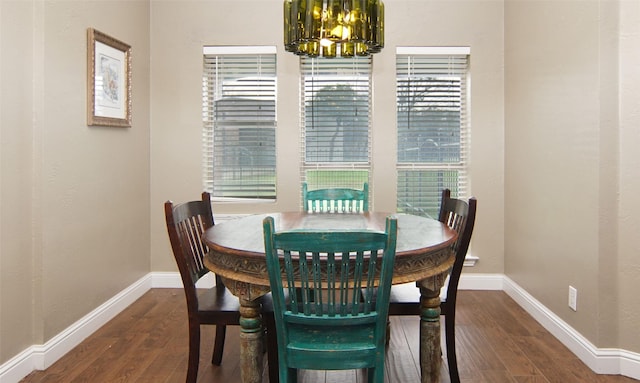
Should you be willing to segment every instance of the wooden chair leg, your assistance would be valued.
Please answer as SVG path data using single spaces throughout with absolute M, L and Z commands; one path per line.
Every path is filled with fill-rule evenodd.
M 217 365 L 221 365 L 222 359 L 226 334 L 226 325 L 216 325 L 216 332 L 212 360 L 212 364 Z
M 186 383 L 196 383 L 197 379 L 199 365 L 200 349 L 200 327 L 199 323 L 189 323 L 189 348 L 188 367 L 187 374 Z
M 266 330 L 266 346 L 268 366 L 269 382 L 272 383 L 279 383 L 279 367 L 278 348 L 276 331 L 275 326 L 275 322 L 274 318 L 265 318 L 264 322 Z
M 271 313 L 262 316 L 265 332 L 265 348 L 267 352 L 267 364 L 269 368 L 269 383 L 278 383 L 280 380 L 280 375 L 278 367 L 278 338 L 276 334 L 276 326 L 275 319 Z
M 459 371 L 458 371 L 456 351 L 455 340 L 455 314 L 453 310 L 452 312 L 445 315 L 445 338 L 450 379 L 451 383 L 460 383 Z
M 289 368 L 285 366 L 284 368 L 288 371 L 286 377 L 282 383 L 297 383 L 298 381 L 297 377 L 298 371 L 295 369 Z
M 377 367 L 371 368 L 366 369 L 367 375 L 367 383 L 384 383 L 384 373 L 383 369 L 378 366 Z M 385 361 L 381 361 L 382 364 Z
M 374 383 L 374 368 L 368 368 L 367 370 L 366 368 L 367 378 L 367 383 Z
M 386 346 L 389 346 L 390 340 L 391 325 L 390 320 L 387 321 L 386 334 L 386 338 L 385 342 Z

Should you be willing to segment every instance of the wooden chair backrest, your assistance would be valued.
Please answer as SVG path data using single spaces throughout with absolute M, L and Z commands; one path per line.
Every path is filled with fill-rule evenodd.
M 395 254 L 397 230 L 397 219 L 387 218 L 385 232 L 359 230 L 309 231 L 298 230 L 275 232 L 273 217 L 266 217 L 263 223 L 266 257 L 273 298 L 279 349 L 288 345 L 292 327 L 299 335 L 301 326 L 309 333 L 313 333 L 314 328 L 323 333 L 331 326 L 331 334 L 336 337 L 336 342 L 344 342 L 352 331 L 370 331 L 384 346 L 389 299 Z
M 362 190 L 347 188 L 333 188 L 309 190 L 306 181 L 303 185 L 303 210 L 315 213 L 360 213 L 369 211 L 368 202 L 368 183 L 365 182 Z
M 458 239 L 454 245 L 454 249 L 456 256 L 455 261 L 450 274 L 447 292 L 447 302 L 451 297 L 455 298 L 460 277 L 463 268 L 464 262 L 469 246 L 474 226 L 477 206 L 477 198 L 471 197 L 468 202 L 460 199 L 451 198 L 451 193 L 449 189 L 444 189 L 442 195 L 441 207 L 440 209 L 439 220 L 458 232 Z
M 197 298 L 195 286 L 196 282 L 209 271 L 204 264 L 204 258 L 209 250 L 203 240 L 203 233 L 215 224 L 212 211 L 209 193 L 203 192 L 201 201 L 192 201 L 176 205 L 169 201 L 165 202 L 165 215 L 167 228 L 173 252 L 181 277 L 187 297 L 188 309 L 197 308 Z M 216 275 L 216 287 L 225 288 L 220 278 Z

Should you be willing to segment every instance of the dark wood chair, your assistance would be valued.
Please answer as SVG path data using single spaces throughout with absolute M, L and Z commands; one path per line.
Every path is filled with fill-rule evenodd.
M 239 325 L 239 300 L 227 289 L 219 276 L 215 275 L 215 286 L 208 289 L 196 288 L 196 282 L 210 271 L 205 267 L 203 259 L 209 250 L 202 239 L 203 232 L 213 226 L 214 222 L 209 193 L 203 192 L 201 200 L 174 205 L 171 201 L 165 202 L 164 206 L 167 229 L 173 252 L 182 280 L 187 304 L 189 331 L 189 353 L 186 383 L 195 383 L 197 379 L 200 353 L 200 325 L 216 325 L 216 331 L 211 364 L 221 365 L 227 325 Z M 263 301 L 264 322 L 267 327 L 271 327 L 271 336 L 267 335 L 267 350 L 269 354 L 269 376 L 272 383 L 278 382 L 277 361 L 277 346 L 273 321 L 273 310 L 269 295 Z
M 332 188 L 309 190 L 306 182 L 302 185 L 303 211 L 318 213 L 360 213 L 368 211 L 368 183 L 365 182 L 362 190 L 347 188 Z
M 451 383 L 460 383 L 457 361 L 455 343 L 455 323 L 456 301 L 458 286 L 465 258 L 472 235 L 475 219 L 477 202 L 475 198 L 470 198 L 468 202 L 450 197 L 450 190 L 444 189 L 442 195 L 442 199 L 439 220 L 458 232 L 458 238 L 454 246 L 455 254 L 455 262 L 450 272 L 446 295 L 442 300 L 440 305 L 441 313 L 445 318 L 445 331 L 447 358 Z M 389 315 L 420 315 L 420 292 L 414 283 L 391 286 Z
M 361 230 L 309 230 L 275 231 L 273 217 L 266 217 L 263 222 L 266 259 L 273 299 L 279 357 L 280 383 L 293 383 L 297 381 L 297 369 L 328 370 L 340 370 L 368 368 L 368 383 L 384 383 L 385 348 L 388 302 L 395 258 L 397 223 L 395 219 L 387 218 L 385 232 Z M 294 292 L 298 289 L 303 290 L 302 299 Z

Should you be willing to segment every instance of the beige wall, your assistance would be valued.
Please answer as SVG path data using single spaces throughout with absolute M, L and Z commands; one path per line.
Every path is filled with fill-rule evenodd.
M 637 51 L 639 15 L 637 2 L 580 1 L 572 2 L 507 1 L 505 8 L 505 198 L 505 273 L 598 347 L 617 347 L 638 352 L 640 348 L 639 318 L 640 302 L 632 297 L 639 287 L 638 262 L 638 159 L 638 55 Z M 578 310 L 574 313 L 567 305 L 569 284 L 578 289 Z
M 19 1 L 1 0 L 0 7 L 1 35 L 0 80 L 2 84 L 0 104 L 0 203 L 0 364 L 34 344 L 42 344 L 150 271 L 149 228 L 150 116 L 149 103 L 149 1 Z M 133 126 L 129 129 L 86 127 L 86 45 L 87 27 L 93 27 L 133 46 Z
M 35 310 L 29 302 L 33 299 L 34 287 L 32 281 L 34 277 L 32 254 L 32 236 L 31 169 L 33 165 L 32 152 L 32 109 L 35 101 L 31 84 L 33 80 L 33 51 L 31 47 L 34 34 L 32 4 L 24 2 L 1 2 L 0 7 L 0 364 L 35 343 L 33 338 L 31 325 Z
M 284 51 L 282 44 L 282 0 L 239 1 L 206 1 L 152 2 L 152 9 L 152 137 L 151 224 L 152 270 L 175 270 L 163 222 L 162 203 L 168 199 L 183 201 L 197 197 L 202 190 L 201 159 L 201 82 L 203 45 L 273 45 L 277 46 L 278 84 L 278 126 L 277 130 L 278 158 L 278 199 L 276 203 L 246 204 L 214 204 L 215 213 L 251 213 L 298 209 L 300 203 L 298 103 L 299 91 L 298 57 Z M 471 191 L 479 200 L 480 210 L 493 214 L 479 214 L 471 252 L 482 259 L 473 271 L 495 273 L 503 272 L 503 212 L 502 197 L 503 175 L 503 34 L 502 29 L 503 7 L 501 2 L 455 2 L 385 1 L 386 23 L 385 49 L 374 56 L 373 175 L 373 205 L 376 210 L 395 211 L 395 186 L 395 47 L 400 46 L 470 46 L 472 54 L 472 78 L 471 114 L 472 118 Z

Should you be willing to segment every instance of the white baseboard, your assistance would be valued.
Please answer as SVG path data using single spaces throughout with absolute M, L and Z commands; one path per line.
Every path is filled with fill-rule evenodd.
M 151 278 L 151 288 L 182 288 L 182 281 L 179 272 L 155 272 L 150 274 Z
M 151 288 L 182 288 L 182 281 L 179 272 L 154 272 L 150 274 L 151 276 Z M 209 288 L 215 286 L 215 279 L 213 273 L 208 273 L 196 282 L 196 288 Z
M 47 368 L 122 311 L 149 290 L 152 285 L 152 275 L 148 274 L 125 289 L 94 310 L 42 345 L 33 345 L 0 366 L 0 383 L 13 383 L 18 382 L 34 370 L 43 370 Z
M 0 383 L 16 383 L 34 370 L 42 370 L 47 368 L 140 297 L 151 288 L 181 288 L 182 283 L 178 272 L 155 272 L 145 276 L 44 344 L 31 346 L 0 366 Z M 593 370 L 601 374 L 619 374 L 640 380 L 640 354 L 620 349 L 598 349 L 585 338 L 509 278 L 501 274 L 486 274 L 462 273 L 459 288 L 463 290 L 503 290 Z M 205 278 L 203 287 L 213 285 L 213 278 Z
M 599 374 L 618 374 L 640 380 L 640 354 L 620 349 L 604 348 L 597 348 L 587 339 L 537 300 L 512 280 L 504 275 L 504 291 L 548 331 L 575 354 L 579 359 L 595 372 Z
M 503 274 L 489 274 L 469 273 L 465 273 L 463 269 L 458 286 L 458 290 L 503 290 L 504 276 Z

